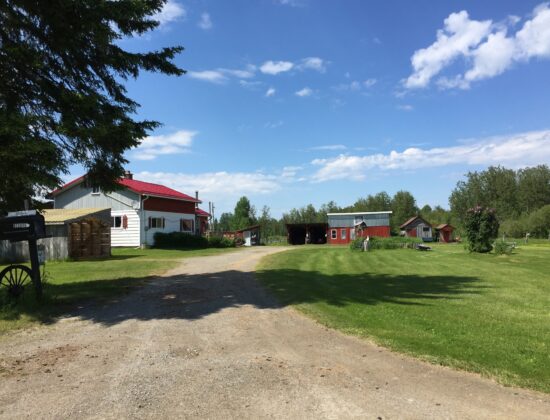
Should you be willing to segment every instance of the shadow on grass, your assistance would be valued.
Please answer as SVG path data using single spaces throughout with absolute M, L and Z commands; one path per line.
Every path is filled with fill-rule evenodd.
M 62 284 L 46 284 L 45 297 L 40 305 L 29 299 L 0 309 L 0 320 L 15 320 L 23 314 L 44 323 L 54 322 L 58 316 L 75 316 L 110 326 L 131 319 L 145 320 L 160 319 L 199 319 L 227 308 L 251 305 L 260 308 L 279 308 L 284 305 L 322 302 L 338 306 L 353 304 L 375 305 L 382 302 L 390 302 L 401 305 L 428 305 L 433 299 L 458 299 L 467 294 L 483 293 L 483 286 L 479 285 L 476 278 L 455 276 L 429 276 L 407 275 L 396 276 L 359 274 L 330 276 L 316 272 L 307 272 L 295 270 L 271 270 L 258 273 L 260 279 L 267 289 L 258 282 L 252 273 L 231 270 L 222 272 L 193 275 L 182 275 L 167 277 L 150 277 L 92 281 Z M 277 298 L 267 291 L 272 290 Z

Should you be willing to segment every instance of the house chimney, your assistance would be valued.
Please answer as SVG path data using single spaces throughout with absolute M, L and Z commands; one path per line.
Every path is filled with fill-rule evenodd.
M 197 189 L 195 192 L 195 197 L 197 201 L 196 206 L 198 209 L 199 192 Z
M 124 178 L 127 179 L 131 180 L 133 179 L 133 175 L 128 169 L 124 174 Z

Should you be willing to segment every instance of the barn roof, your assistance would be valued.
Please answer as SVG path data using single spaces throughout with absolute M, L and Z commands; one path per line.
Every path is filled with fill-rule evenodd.
M 199 208 L 197 208 L 195 213 L 199 216 L 210 217 L 211 215 L 211 214 Z
M 440 224 L 435 227 L 436 230 L 440 230 L 445 228 L 454 229 L 454 227 L 452 225 L 448 224 L 444 223 L 446 224 Z
M 420 216 L 417 215 L 417 216 L 412 217 L 405 222 L 400 226 L 400 230 L 401 229 L 405 228 L 417 220 L 420 220 L 427 224 L 431 226 L 431 224 L 425 220 L 425 219 Z
M 188 195 L 162 185 L 128 178 L 120 178 L 117 182 L 122 186 L 140 195 L 148 195 L 157 197 L 173 199 L 198 203 L 202 202 Z M 84 181 L 84 176 L 80 176 L 52 192 L 50 196 L 55 196 L 69 188 L 79 184 Z

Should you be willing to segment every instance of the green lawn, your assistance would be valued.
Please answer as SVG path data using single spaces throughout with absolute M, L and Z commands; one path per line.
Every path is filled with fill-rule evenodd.
M 382 345 L 437 363 L 477 372 L 496 379 L 505 384 L 512 384 L 550 392 L 550 244 L 543 241 L 519 247 L 511 256 L 469 254 L 459 245 L 435 245 L 432 252 L 421 252 L 414 250 L 377 250 L 367 253 L 352 251 L 343 247 L 308 247 L 267 257 L 262 262 L 258 276 L 278 297 L 281 303 L 291 305 L 324 324 L 351 334 L 371 338 Z
M 17 303 L 8 300 L 4 290 L 0 290 L 0 335 L 10 330 L 26 327 L 40 323 L 48 323 L 64 312 L 73 308 L 75 303 L 91 299 L 105 299 L 125 292 L 130 288 L 142 283 L 146 279 L 175 267 L 182 259 L 195 256 L 214 255 L 222 252 L 239 251 L 234 248 L 224 249 L 177 250 L 113 248 L 111 258 L 102 260 L 47 262 L 45 267 L 46 275 L 44 287 L 44 298 L 39 305 L 33 296 L 26 291 Z M 0 270 L 6 267 L 0 265 Z

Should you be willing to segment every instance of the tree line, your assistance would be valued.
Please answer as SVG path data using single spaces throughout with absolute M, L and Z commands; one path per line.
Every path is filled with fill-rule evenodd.
M 263 206 L 259 212 L 247 197 L 240 197 L 233 212 L 225 212 L 213 223 L 216 231 L 233 231 L 260 224 L 264 238 L 286 235 L 286 223 L 322 223 L 327 221 L 327 213 L 344 212 L 393 211 L 390 218 L 392 234 L 398 234 L 400 225 L 412 216 L 419 215 L 434 225 L 450 223 L 460 231 L 464 228 L 467 211 L 477 206 L 482 206 L 494 209 L 501 226 L 501 234 L 516 237 L 524 236 L 528 232 L 535 237 L 547 237 L 550 233 L 550 169 L 546 164 L 533 167 L 516 170 L 495 166 L 483 171 L 467 172 L 465 180 L 459 181 L 449 197 L 450 208 L 446 209 L 438 205 L 434 207 L 427 205 L 420 208 L 412 192 L 401 190 L 391 196 L 384 191 L 358 198 L 352 205 L 340 206 L 332 200 L 316 208 L 313 204 L 289 210 L 279 219 L 272 217 L 269 206 Z

